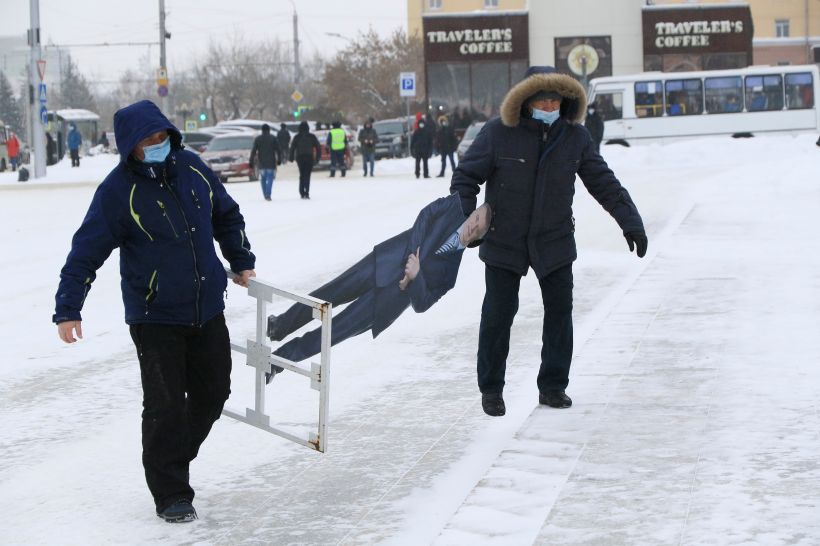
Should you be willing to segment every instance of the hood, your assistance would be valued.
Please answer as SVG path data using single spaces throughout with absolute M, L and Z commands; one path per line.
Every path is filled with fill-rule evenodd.
M 172 150 L 182 149 L 182 138 L 178 129 L 171 123 L 154 103 L 147 100 L 143 100 L 118 110 L 114 116 L 114 133 L 122 162 L 126 162 L 129 156 L 139 142 L 154 133 L 163 130 L 168 130 L 170 136 Z
M 526 78 L 511 88 L 505 97 L 501 105 L 500 112 L 502 121 L 505 126 L 511 127 L 518 126 L 524 105 L 529 98 L 541 91 L 551 91 L 559 93 L 563 98 L 560 109 L 561 117 L 570 122 L 580 122 L 583 118 L 587 104 L 586 93 L 582 85 L 576 80 L 570 76 L 558 73 L 537 73 Z

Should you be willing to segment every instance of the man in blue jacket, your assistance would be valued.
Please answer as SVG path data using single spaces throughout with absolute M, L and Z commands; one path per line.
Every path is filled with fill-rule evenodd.
M 454 194 L 430 203 L 420 212 L 411 228 L 375 246 L 373 251 L 336 278 L 313 292 L 309 295 L 331 302 L 334 306 L 353 302 L 332 319 L 331 345 L 370 330 L 374 338 L 389 326 L 410 306 L 418 313 L 426 311 L 454 286 L 464 249 L 479 244 L 489 225 L 490 209 L 486 204 L 478 208 L 465 220 L 459 196 Z M 268 337 L 277 342 L 312 320 L 312 308 L 296 303 L 280 316 L 270 315 L 268 322 Z M 293 361 L 300 361 L 321 352 L 320 328 L 283 344 L 274 354 Z M 274 367 L 273 374 L 282 370 Z
M 122 293 L 125 315 L 140 363 L 143 392 L 142 435 L 144 468 L 148 487 L 154 499 L 157 515 L 169 522 L 190 521 L 197 518 L 192 502 L 195 494 L 189 483 L 189 466 L 222 410 L 230 392 L 231 353 L 223 311 L 227 276 L 214 248 L 214 238 L 237 277 L 236 283 L 245 286 L 254 275 L 255 256 L 251 252 L 239 207 L 198 155 L 183 149 L 180 133 L 151 101 L 141 101 L 117 111 L 113 120 L 121 161 L 99 186 L 80 228 L 74 235 L 71 249 L 61 273 L 53 321 L 57 324 L 59 337 L 68 344 L 82 337 L 81 310 L 99 268 L 115 248 L 119 248 Z
M 579 82 L 548 67 L 531 67 L 525 78 L 510 90 L 501 105 L 499 116 L 486 123 L 458 165 L 451 182 L 451 190 L 460 194 L 464 211 L 473 211 L 481 184 L 487 183 L 485 200 L 493 209 L 493 221 L 478 254 L 485 263 L 485 292 L 479 334 L 477 372 L 483 410 L 491 416 L 505 415 L 505 406 L 502 394 L 512 321 L 517 311 L 520 279 L 532 268 L 539 281 L 544 309 L 541 361 L 537 382 L 540 403 L 554 408 L 568 408 L 573 403 L 566 393 L 573 346 L 572 319 L 572 263 L 576 258 L 572 204 L 577 174 L 592 195 L 618 223 L 631 251 L 637 246 L 637 256 L 644 257 L 647 247 L 647 239 L 641 217 L 630 196 L 598 153 L 595 143 L 581 121 L 586 108 L 586 92 Z
M 67 146 L 70 152 L 71 164 L 72 167 L 79 167 L 80 165 L 79 150 L 82 143 L 82 138 L 80 133 L 75 124 L 71 122 L 70 129 L 67 135 Z

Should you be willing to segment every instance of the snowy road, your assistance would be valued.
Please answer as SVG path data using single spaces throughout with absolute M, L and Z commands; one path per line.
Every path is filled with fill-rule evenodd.
M 524 279 L 507 376 L 507 416 L 494 419 L 482 414 L 475 382 L 474 359 L 484 271 L 474 252 L 465 256 L 457 287 L 423 316 L 408 313 L 375 341 L 363 335 L 333 349 L 329 453 L 319 454 L 225 418 L 219 421 L 191 470 L 201 520 L 186 526 L 168 526 L 153 515 L 139 460 L 140 377 L 122 315 L 115 255 L 103 267 L 86 304 L 83 342 L 63 348 L 49 322 L 57 276 L 72 233 L 84 213 L 94 187 L 27 189 L 0 185 L 0 222 L 6 242 L 2 258 L 4 331 L 0 369 L 0 478 L 1 542 L 12 544 L 166 543 L 181 544 L 818 544 L 820 467 L 817 461 L 820 340 L 815 333 L 820 306 L 820 247 L 813 224 L 820 210 L 820 156 L 811 136 L 704 140 L 629 148 L 605 148 L 606 156 L 639 205 L 650 235 L 650 254 L 642 261 L 630 255 L 616 225 L 578 185 L 575 211 L 580 258 L 575 267 L 576 352 L 569 391 L 576 404 L 564 412 L 538 407 L 535 380 L 540 343 L 541 313 L 537 283 L 531 275 Z M 243 208 L 261 276 L 285 288 L 308 292 L 370 250 L 373 244 L 407 227 L 424 204 L 446 192 L 447 182 L 394 174 L 361 180 L 356 169 L 346 181 L 316 175 L 310 203 L 299 200 L 295 181 L 285 173 L 274 187 L 274 202 L 265 204 L 255 183 L 228 187 Z M 268 410 L 284 424 L 297 427 L 310 423 L 314 401 L 302 380 L 285 376 L 270 385 Z M 251 336 L 254 303 L 237 288 L 230 290 L 227 314 L 235 341 Z M 240 408 L 251 378 L 236 355 L 232 403 Z M 407 165 L 399 161 L 377 163 L 377 170 L 400 172 Z

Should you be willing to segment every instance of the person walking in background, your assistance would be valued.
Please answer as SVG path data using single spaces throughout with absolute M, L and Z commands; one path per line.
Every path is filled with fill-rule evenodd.
M 597 111 L 594 103 L 588 105 L 586 118 L 584 124 L 591 136 L 595 145 L 596 152 L 600 154 L 600 145 L 602 141 L 604 132 L 604 123 Z
M 107 135 L 107 131 L 102 131 L 100 138 L 98 142 L 103 148 L 104 151 L 109 151 L 110 145 Z
M 80 167 L 80 159 L 79 152 L 82 142 L 82 137 L 75 124 L 71 122 L 70 129 L 67 136 L 67 145 L 70 154 L 72 167 Z
M 16 171 L 18 164 L 18 157 L 20 150 L 20 144 L 14 132 L 11 132 L 6 142 L 7 146 L 7 151 L 12 171 Z
M 345 156 L 348 146 L 347 136 L 345 130 L 341 128 L 341 122 L 337 120 L 332 122 L 332 128 L 327 135 L 326 145 L 330 152 L 331 158 L 330 173 L 330 177 L 335 177 L 335 172 L 338 167 L 341 171 L 341 176 L 345 177 L 347 168 L 345 160 Z
M 50 132 L 46 132 L 46 137 L 47 141 L 46 146 L 46 152 L 47 164 L 48 166 L 52 165 L 56 163 L 56 157 L 57 147 L 53 137 Z
M 317 164 L 321 155 L 321 147 L 316 136 L 309 131 L 309 125 L 306 121 L 302 121 L 299 125 L 298 131 L 291 143 L 290 152 L 290 161 L 296 161 L 299 171 L 299 190 L 301 199 L 310 199 L 309 195 L 311 174 L 314 165 Z
M 444 177 L 446 168 L 447 159 L 449 158 L 451 169 L 455 172 L 455 167 L 454 154 L 458 145 L 458 141 L 454 129 L 446 115 L 439 118 L 439 128 L 436 134 L 436 146 L 441 156 L 441 170 L 438 177 Z
M 282 155 L 279 142 L 277 138 L 270 134 L 270 126 L 267 124 L 262 124 L 262 134 L 255 138 L 250 155 L 249 161 L 252 167 L 256 162 L 259 171 L 260 181 L 264 199 L 271 202 L 271 195 L 273 182 L 276 174 L 276 167 L 282 163 Z
M 415 176 L 418 180 L 422 172 L 420 167 L 423 163 L 423 174 L 424 178 L 430 178 L 429 171 L 428 161 L 432 154 L 433 146 L 433 130 L 427 127 L 427 122 L 425 118 L 421 118 L 418 122 L 418 126 L 414 131 L 412 135 L 411 153 L 415 160 Z
M 483 410 L 490 416 L 503 416 L 506 410 L 502 395 L 512 322 L 518 309 L 518 295 L 521 278 L 532 268 L 539 282 L 544 310 L 541 361 L 537 382 L 540 403 L 555 408 L 569 408 L 573 403 L 565 391 L 568 384 L 573 345 L 572 311 L 573 303 L 572 263 L 577 257 L 572 202 L 577 174 L 590 193 L 617 222 L 631 251 L 636 250 L 639 258 L 645 255 L 648 242 L 641 217 L 628 192 L 598 153 L 588 131 L 580 125 L 586 106 L 586 91 L 578 81 L 549 67 L 531 67 L 523 80 L 510 89 L 500 106 L 500 115 L 485 124 L 459 163 L 451 182 L 451 190 L 460 194 L 465 212 L 474 211 L 480 186 L 486 182 L 485 202 L 489 203 L 494 213 L 491 227 L 480 248 L 479 257 L 485 264 L 486 289 L 481 313 L 477 357 L 477 375 Z
M 373 126 L 373 118 L 370 118 L 359 132 L 358 139 L 361 148 L 363 160 L 364 176 L 366 177 L 368 173 L 368 166 L 369 164 L 370 176 L 373 177 L 373 173 L 375 160 L 375 149 L 378 139 L 378 135 Z
M 277 136 L 281 153 L 281 160 L 280 165 L 286 162 L 288 158 L 287 156 L 287 152 L 289 148 L 291 140 L 291 136 L 289 131 L 285 123 L 281 123 Z
M 196 154 L 183 148 L 181 135 L 154 103 L 146 99 L 115 112 L 114 128 L 121 161 L 98 187 L 81 226 L 73 236 L 71 250 L 61 271 L 54 318 L 61 341 L 72 344 L 82 337 L 81 312 L 97 272 L 114 249 L 118 247 L 125 318 L 139 359 L 143 394 L 142 431 L 142 461 L 157 515 L 169 523 L 196 520 L 188 469 L 230 394 L 231 346 L 223 312 L 227 276 L 215 249 L 215 239 L 235 275 L 234 282 L 245 287 L 254 273 L 255 261 L 239 208 L 218 178 Z

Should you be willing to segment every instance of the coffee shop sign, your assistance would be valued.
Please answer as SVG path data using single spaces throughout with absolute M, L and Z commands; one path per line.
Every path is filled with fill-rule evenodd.
M 657 48 L 692 47 L 706 47 L 710 45 L 709 39 L 711 34 L 743 33 L 743 21 L 719 20 L 708 21 L 660 22 L 655 24 L 656 35 L 655 44 Z
M 490 28 L 485 29 L 475 29 L 444 31 L 427 31 L 428 42 L 432 44 L 459 43 L 459 52 L 463 55 L 498 53 L 512 53 L 512 28 Z

